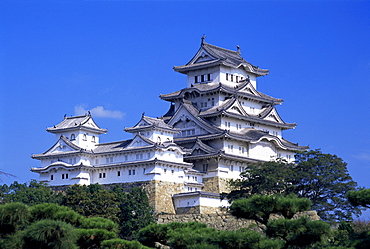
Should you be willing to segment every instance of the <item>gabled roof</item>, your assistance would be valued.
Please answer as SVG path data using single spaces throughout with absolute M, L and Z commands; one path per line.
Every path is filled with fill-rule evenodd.
M 138 132 L 155 129 L 164 130 L 168 132 L 174 133 L 178 133 L 180 130 L 174 128 L 167 124 L 161 119 L 149 117 L 142 115 L 142 117 L 138 123 L 132 127 L 128 127 L 124 129 L 127 132 Z
M 215 106 L 207 110 L 200 112 L 199 116 L 204 118 L 218 116 L 222 115 L 225 116 L 233 117 L 244 120 L 250 122 L 263 124 L 270 125 L 284 129 L 292 129 L 297 125 L 294 123 L 286 123 L 281 119 L 276 110 L 273 106 L 269 106 L 264 109 L 260 114 L 256 115 L 251 115 L 246 113 L 244 109 L 240 104 L 237 98 L 234 96 L 228 99 L 218 106 Z M 269 118 L 270 115 L 276 118 Z M 238 111 L 235 111 L 231 108 L 234 108 Z
M 217 134 L 201 135 L 190 137 L 180 138 L 176 138 L 175 141 L 176 143 L 180 144 L 192 142 L 197 142 L 198 140 L 205 141 L 217 139 L 232 139 L 240 141 L 244 141 L 250 143 L 257 143 L 264 139 L 268 141 L 272 141 L 282 149 L 294 150 L 301 151 L 309 149 L 307 146 L 299 146 L 298 144 L 290 142 L 288 140 L 272 135 L 267 132 L 259 130 L 252 128 L 247 128 L 237 132 L 225 131 L 221 133 Z M 219 154 L 220 152 L 209 151 L 209 154 L 212 155 Z M 204 148 L 206 147 L 201 147 Z M 205 151 L 207 150 L 202 150 Z
M 182 66 L 175 66 L 174 70 L 181 73 L 186 73 L 192 70 L 207 68 L 219 65 L 223 65 L 227 67 L 237 68 L 241 68 L 258 76 L 268 75 L 269 71 L 265 69 L 261 69 L 251 64 L 241 57 L 240 51 L 234 51 L 215 46 L 207 43 L 202 39 L 201 46 L 198 51 L 192 59 L 186 64 Z
M 217 92 L 224 92 L 231 95 L 237 95 L 245 98 L 254 100 L 259 101 L 265 103 L 270 103 L 275 105 L 280 104 L 284 101 L 282 99 L 278 99 L 267 95 L 260 92 L 255 89 L 248 79 L 242 81 L 237 85 L 235 87 L 231 87 L 227 85 L 221 83 L 217 84 L 196 84 L 189 88 L 185 88 L 181 90 L 172 93 L 166 94 L 161 94 L 160 98 L 164 100 L 174 102 L 174 101 L 183 99 L 186 95 L 196 91 L 199 95 L 208 93 Z
M 201 140 L 197 138 L 196 142 L 195 143 L 191 149 L 193 153 L 196 150 L 200 150 L 204 152 L 205 153 L 217 153 L 219 150 L 216 149 L 207 145 L 201 141 Z
M 60 136 L 58 140 L 53 146 L 43 153 L 39 154 L 35 154 L 31 156 L 32 158 L 37 159 L 50 156 L 67 155 L 73 154 L 81 152 L 86 153 L 91 153 L 93 152 L 84 149 L 76 145 L 70 141 L 64 136 Z
M 55 133 L 71 130 L 88 130 L 95 133 L 102 134 L 107 132 L 107 130 L 105 129 L 100 128 L 95 122 L 91 116 L 89 112 L 88 114 L 80 116 L 76 116 L 68 117 L 65 116 L 62 122 L 46 129 L 48 132 Z
M 190 101 L 184 100 L 183 101 L 180 106 L 175 113 L 168 122 L 170 125 L 174 125 L 181 120 L 180 115 L 184 112 L 190 115 L 190 116 L 194 122 L 210 133 L 218 133 L 224 131 L 217 127 L 216 127 L 210 123 L 200 117 L 199 116 L 199 112 L 193 105 Z

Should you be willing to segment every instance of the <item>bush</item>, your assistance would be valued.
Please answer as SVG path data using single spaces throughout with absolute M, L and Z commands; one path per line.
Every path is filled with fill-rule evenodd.
M 121 239 L 112 239 L 110 240 L 106 240 L 101 243 L 101 248 L 104 249 L 149 249 L 148 247 L 144 246 L 137 241 L 129 241 Z

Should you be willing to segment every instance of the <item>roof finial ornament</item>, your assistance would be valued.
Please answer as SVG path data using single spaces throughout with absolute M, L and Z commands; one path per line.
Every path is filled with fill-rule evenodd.
M 240 46 L 238 45 L 236 45 L 237 50 L 238 54 L 242 54 L 240 52 Z
M 64 120 L 66 118 L 67 114 L 64 114 Z
M 144 111 L 142 114 L 142 117 L 144 117 L 145 113 Z
M 91 113 L 89 109 L 88 114 L 88 116 L 91 116 Z
M 203 36 L 201 38 L 202 41 L 201 42 L 202 45 L 204 42 L 205 37 L 206 39 L 206 35 L 204 33 Z

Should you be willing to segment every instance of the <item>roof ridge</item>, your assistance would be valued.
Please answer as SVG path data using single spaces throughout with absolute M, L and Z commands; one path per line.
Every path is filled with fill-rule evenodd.
M 217 49 L 224 50 L 228 52 L 230 52 L 234 53 L 238 55 L 240 55 L 240 52 L 229 49 L 223 48 L 212 44 L 206 43 L 208 42 L 203 42 L 202 46 L 203 45 L 207 45 Z

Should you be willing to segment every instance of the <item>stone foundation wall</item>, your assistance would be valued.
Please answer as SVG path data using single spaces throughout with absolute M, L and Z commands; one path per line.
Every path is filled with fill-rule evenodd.
M 203 178 L 203 182 L 204 186 L 202 190 L 203 191 L 209 192 L 216 193 L 230 192 L 230 188 L 228 186 L 228 179 L 222 178 L 218 177 Z
M 198 204 L 198 206 L 188 207 L 177 208 L 176 213 L 177 214 L 181 215 L 182 214 L 213 214 L 223 212 L 222 208 L 218 207 L 199 206 Z
M 141 188 L 148 194 L 149 203 L 154 209 L 155 213 L 159 213 L 176 214 L 172 198 L 173 195 L 184 191 L 184 184 L 180 183 L 176 183 L 155 180 L 151 181 L 136 182 L 126 183 L 118 183 L 101 185 L 106 189 L 109 189 L 116 185 L 120 186 L 127 192 L 131 190 L 132 188 L 137 187 Z
M 237 230 L 241 228 L 250 228 L 257 231 L 261 231 L 263 226 L 255 221 L 241 218 L 237 218 L 228 213 L 224 209 L 220 212 L 209 214 L 188 214 L 166 215 L 158 215 L 156 219 L 158 224 L 164 224 L 172 222 L 191 222 L 195 221 L 200 222 L 205 224 L 209 227 L 214 228 L 218 230 Z M 320 220 L 320 217 L 318 216 L 316 211 L 308 211 L 299 213 L 293 216 L 293 220 L 302 216 L 307 216 L 311 220 Z M 281 218 L 281 216 L 272 214 L 269 219 L 274 219 Z
M 242 219 L 238 219 L 230 214 L 222 213 L 215 213 L 213 214 L 193 214 L 171 215 L 158 215 L 157 220 L 157 224 L 164 224 L 172 222 L 190 222 L 195 221 L 200 222 L 205 224 L 209 227 L 214 228 L 218 230 L 236 230 L 245 227 L 249 227 L 250 225 L 254 225 L 258 227 L 256 222 L 252 220 Z

